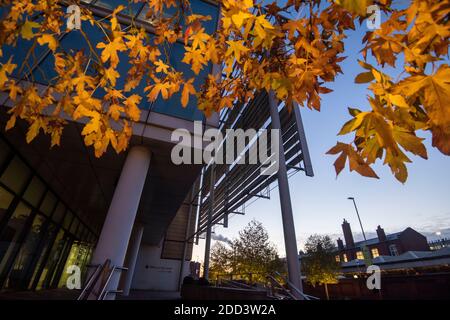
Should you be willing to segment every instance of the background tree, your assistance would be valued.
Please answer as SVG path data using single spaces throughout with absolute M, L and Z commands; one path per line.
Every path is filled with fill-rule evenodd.
M 450 38 L 450 2 L 438 0 L 413 0 L 409 2 L 386 0 L 294 0 L 268 2 L 261 0 L 221 0 L 221 19 L 216 32 L 207 35 L 203 23 L 212 17 L 192 13 L 189 0 L 130 0 L 128 8 L 120 5 L 106 17 L 98 20 L 88 6 L 81 7 L 82 30 L 69 30 L 65 28 L 67 17 L 63 2 L 56 0 L 1 0 L 2 12 L 0 27 L 0 90 L 10 99 L 9 118 L 6 130 L 14 127 L 17 119 L 22 119 L 29 124 L 26 140 L 30 142 L 41 132 L 51 136 L 51 146 L 59 145 L 62 132 L 69 120 L 80 120 L 84 125 L 82 132 L 85 144 L 94 148 L 96 156 L 101 156 L 111 145 L 118 153 L 126 149 L 132 134 L 132 124 L 140 119 L 139 104 L 143 98 L 153 103 L 159 97 L 167 99 L 180 92 L 180 105 L 187 106 L 191 96 L 197 96 L 198 106 L 206 115 L 249 101 L 257 91 L 271 91 L 290 108 L 300 105 L 316 110 L 321 108 L 320 95 L 332 92 L 325 86 L 342 73 L 341 65 L 344 58 L 344 39 L 349 31 L 355 29 L 355 22 L 362 23 L 369 19 L 368 6 L 375 4 L 383 16 L 383 22 L 379 29 L 367 31 L 364 37 L 360 65 L 364 71 L 355 78 L 355 83 L 370 83 L 369 109 L 349 107 L 351 118 L 342 128 L 338 135 L 354 134 L 350 143 L 339 142 L 327 153 L 338 155 L 334 165 L 338 175 L 349 162 L 349 168 L 365 176 L 379 178 L 371 167 L 377 160 L 388 166 L 399 181 L 405 182 L 407 178 L 406 163 L 411 162 L 407 153 L 427 159 L 427 150 L 419 134 L 427 130 L 432 136 L 432 145 L 446 155 L 450 155 L 450 68 L 448 62 L 448 49 Z M 40 58 L 42 48 L 50 55 L 56 76 L 48 80 L 49 85 L 43 88 L 37 86 L 30 71 Z M 150 37 L 147 31 L 133 19 L 126 25 L 118 21 L 121 14 L 131 12 L 132 3 L 145 2 L 148 7 L 146 17 L 151 23 L 154 36 Z M 184 55 L 182 62 L 189 66 L 195 76 L 186 75 L 170 64 L 169 47 L 176 41 L 184 41 Z M 88 52 L 59 45 L 60 36 L 71 32 L 80 33 L 89 46 Z M 25 58 L 18 61 L 12 56 L 3 56 L 4 49 L 17 46 L 18 42 L 30 44 Z M 222 72 L 206 76 L 201 87 L 193 85 L 201 71 L 212 64 L 223 66 Z M 105 39 L 94 44 L 83 28 L 88 24 L 101 31 Z M 125 59 L 131 65 L 124 84 L 118 71 L 119 59 Z M 399 72 L 394 78 L 382 71 L 386 64 Z M 144 93 L 134 91 L 141 84 L 145 85 Z M 373 57 L 375 66 L 367 62 L 369 54 Z
M 269 240 L 269 236 L 262 223 L 255 220 L 252 220 L 243 230 L 239 232 L 239 237 L 233 241 L 232 248 L 236 262 L 236 268 L 235 272 L 241 274 L 252 274 L 252 281 L 265 281 L 265 275 L 274 273 L 275 271 L 282 272 L 283 265 L 280 261 L 276 248 Z
M 330 284 L 337 283 L 337 278 L 340 268 L 339 264 L 335 259 L 336 248 L 333 243 L 330 237 L 326 235 L 320 235 L 316 234 L 309 237 L 305 245 L 305 254 L 301 257 L 302 267 L 302 271 L 306 276 L 307 281 L 311 283 L 314 287 L 317 284 L 324 285 L 327 299 L 329 299 L 328 289 L 327 285 Z
M 233 271 L 232 266 L 232 262 L 230 258 L 232 255 L 232 250 L 224 245 L 223 242 L 216 242 L 211 250 L 210 257 L 210 273 L 211 279 L 216 279 L 220 275 L 231 273 Z
M 279 258 L 275 246 L 269 241 L 269 237 L 267 231 L 259 221 L 252 220 L 243 230 L 239 232 L 239 236 L 230 243 L 228 247 L 218 241 L 213 247 L 211 251 L 210 266 L 210 273 L 213 279 L 218 274 L 229 273 L 251 281 L 265 281 L 265 275 L 277 272 L 283 272 L 285 268 L 283 263 Z

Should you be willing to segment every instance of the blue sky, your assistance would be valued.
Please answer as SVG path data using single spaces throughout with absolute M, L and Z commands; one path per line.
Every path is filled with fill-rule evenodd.
M 405 184 L 399 183 L 391 173 L 389 167 L 378 164 L 374 168 L 380 180 L 361 177 L 356 173 L 348 171 L 348 167 L 336 178 L 333 164 L 335 157 L 324 154 L 342 137 L 337 137 L 337 133 L 341 127 L 349 118 L 347 107 L 355 107 L 365 110 L 369 109 L 366 86 L 354 84 L 354 77 L 363 71 L 356 59 L 362 59 L 360 51 L 362 47 L 361 40 L 366 28 L 364 24 L 355 31 L 348 33 L 345 49 L 346 60 L 341 64 L 344 74 L 339 75 L 335 82 L 327 85 L 333 92 L 322 96 L 322 111 L 318 112 L 302 108 L 302 115 L 315 175 L 312 179 L 301 172 L 290 178 L 290 185 L 297 239 L 299 250 L 308 236 L 315 233 L 328 234 L 335 238 L 342 236 L 341 223 L 344 218 L 350 222 L 355 238 L 361 238 L 361 232 L 353 205 L 347 196 L 355 196 L 365 231 L 368 236 L 374 235 L 377 225 L 381 225 L 387 233 L 400 231 L 409 226 L 422 232 L 430 238 L 435 238 L 436 231 L 441 231 L 442 236 L 450 237 L 450 159 L 431 146 L 431 138 L 428 133 L 420 132 L 419 136 L 426 138 L 429 159 L 425 160 L 408 154 L 413 163 L 408 165 L 409 178 Z M 281 256 L 285 254 L 278 194 L 278 189 L 273 189 L 270 200 L 259 199 L 247 208 L 245 216 L 236 215 L 230 219 L 228 228 L 215 226 L 215 233 L 230 238 L 236 237 L 239 231 L 252 219 L 260 220 L 268 231 L 272 242 L 276 245 Z M 203 240 L 195 249 L 193 259 L 203 261 Z M 384 70 L 395 76 L 397 71 L 388 68 Z

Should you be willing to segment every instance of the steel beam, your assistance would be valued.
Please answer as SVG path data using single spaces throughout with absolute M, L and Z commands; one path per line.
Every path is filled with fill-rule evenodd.
M 288 270 L 288 276 L 289 280 L 298 290 L 303 291 L 300 270 L 294 222 L 287 172 L 285 156 L 281 135 L 280 134 L 279 153 L 279 168 L 277 174 L 282 220 Z M 272 129 L 281 130 L 280 116 L 278 110 L 278 103 L 275 94 L 272 90 L 269 93 L 269 105 L 272 124 Z M 300 300 L 305 299 L 293 289 L 293 294 Z

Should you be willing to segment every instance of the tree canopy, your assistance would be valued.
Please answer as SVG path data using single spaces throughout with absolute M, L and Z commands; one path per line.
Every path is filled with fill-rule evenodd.
M 337 283 L 337 277 L 339 270 L 339 264 L 335 259 L 336 246 L 335 248 L 330 237 L 326 235 L 320 235 L 316 234 L 309 237 L 305 245 L 305 252 L 301 258 L 302 266 L 302 271 L 306 276 L 307 281 L 313 285 L 320 284 L 330 284 Z
M 270 243 L 268 234 L 266 230 L 260 222 L 253 220 L 243 229 L 239 232 L 239 236 L 235 239 L 227 246 L 220 242 L 216 243 L 213 247 L 211 253 L 211 265 L 210 269 L 212 276 L 219 274 L 229 274 L 238 275 L 244 278 L 251 274 L 252 281 L 265 281 L 265 275 L 276 272 L 283 272 L 284 267 L 278 256 L 277 251 L 272 243 Z
M 432 133 L 432 145 L 450 156 L 450 71 L 448 59 L 450 5 L 448 1 L 432 0 L 413 0 L 402 8 L 400 1 L 382 0 L 294 0 L 266 2 L 259 0 L 220 0 L 221 15 L 217 31 L 209 34 L 203 25 L 212 17 L 193 13 L 188 0 L 130 0 L 128 7 L 119 6 L 104 18 L 96 18 L 89 6 L 81 6 L 81 30 L 69 30 L 65 27 L 67 16 L 63 2 L 56 0 L 1 0 L 3 12 L 0 24 L 0 41 L 2 61 L 0 68 L 0 88 L 12 101 L 6 130 L 13 128 L 18 117 L 29 123 L 26 139 L 30 143 L 41 131 L 51 136 L 51 145 L 58 145 L 64 128 L 69 120 L 81 120 L 84 124 L 82 132 L 85 144 L 94 148 L 96 156 L 101 156 L 110 145 L 118 152 L 126 150 L 132 133 L 132 123 L 140 120 L 139 104 L 144 98 L 151 102 L 161 97 L 166 100 L 180 92 L 180 104 L 186 106 L 193 95 L 197 96 L 198 108 L 207 115 L 249 101 L 258 90 L 275 91 L 276 97 L 292 109 L 297 104 L 316 110 L 321 108 L 320 95 L 332 92 L 327 86 L 342 71 L 341 64 L 345 57 L 344 40 L 346 33 L 368 19 L 367 7 L 376 3 L 385 18 L 379 29 L 368 31 L 364 37 L 360 64 L 363 72 L 356 77 L 355 83 L 369 83 L 368 108 L 348 108 L 351 118 L 342 128 L 338 135 L 353 134 L 352 143 L 339 142 L 327 152 L 338 156 L 334 165 L 338 175 L 348 162 L 350 170 L 369 177 L 378 177 L 371 166 L 378 160 L 387 165 L 398 180 L 405 183 L 407 176 L 408 153 L 427 159 L 427 150 L 417 132 L 428 131 Z M 16 71 L 20 75 L 35 64 L 38 58 L 37 51 L 45 48 L 53 58 L 55 75 L 44 88 L 34 83 L 33 75 L 26 72 L 19 79 L 11 75 Z M 130 9 L 133 3 L 148 4 L 147 17 L 153 36 L 132 18 L 126 26 L 118 20 Z M 170 62 L 167 46 L 179 41 L 184 47 L 182 62 L 190 68 L 194 76 L 179 71 Z M 67 51 L 58 43 L 61 35 L 74 32 L 81 34 L 89 45 L 88 53 L 75 47 Z M 23 61 L 15 61 L 12 56 L 3 56 L 4 48 L 17 46 L 19 40 L 31 43 Z M 83 30 L 87 24 L 101 30 L 104 35 L 102 42 L 94 42 Z M 125 84 L 119 85 L 118 64 L 125 58 L 130 64 Z M 211 65 L 220 66 L 203 77 L 203 85 L 197 89 L 193 83 L 203 70 L 210 70 Z M 401 70 L 401 76 L 394 79 L 382 71 L 385 64 Z M 144 87 L 145 97 L 135 91 L 142 83 Z M 370 54 L 375 58 L 376 65 L 369 64 L 366 60 Z M 100 91 L 105 93 L 100 97 L 95 94 Z

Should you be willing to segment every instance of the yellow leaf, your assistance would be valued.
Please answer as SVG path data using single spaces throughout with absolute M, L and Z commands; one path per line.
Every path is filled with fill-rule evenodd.
M 399 127 L 395 126 L 393 132 L 394 139 L 406 150 L 427 160 L 427 152 L 425 147 L 422 142 L 424 139 L 416 136 L 413 132 L 409 132 Z
M 266 36 L 266 30 L 273 30 L 274 28 L 272 25 L 269 21 L 265 19 L 265 15 L 261 15 L 256 18 L 254 29 L 256 33 L 260 38 L 264 39 Z
M 55 39 L 53 35 L 49 34 L 44 34 L 37 39 L 38 43 L 42 46 L 46 44 L 48 44 L 48 46 L 52 51 L 56 51 L 58 44 L 57 40 Z
M 433 136 L 432 144 L 445 154 L 450 156 L 450 66 L 443 64 L 439 68 L 435 74 L 426 76 L 422 75 L 412 76 L 405 79 L 398 84 L 395 89 L 395 93 L 404 95 L 408 97 L 423 93 L 423 105 L 427 113 L 429 120 L 429 126 Z
M 6 131 L 14 127 L 16 122 L 16 116 L 13 114 L 12 114 L 6 125 L 5 130 Z
M 111 67 L 105 70 L 105 77 L 109 82 L 110 80 L 111 85 L 114 86 L 116 85 L 116 81 L 120 76 L 120 74 L 112 67 Z
M 41 126 L 41 121 L 38 117 L 37 119 L 34 119 L 32 123 L 29 127 L 26 135 L 26 139 L 27 143 L 30 143 L 38 134 L 40 130 Z
M 10 57 L 7 63 L 3 64 L 0 68 L 0 88 L 3 87 L 8 79 L 8 74 L 11 74 L 17 66 L 18 65 L 14 64 L 11 63 L 12 57 Z
M 112 104 L 109 108 L 109 113 L 112 119 L 116 121 L 118 121 L 120 117 L 122 111 L 123 113 L 124 109 L 122 106 L 121 106 L 117 104 Z
M 56 127 L 58 128 L 53 128 L 51 132 L 51 147 L 58 145 L 59 147 L 61 138 L 63 127 Z
M 242 41 L 238 41 L 231 40 L 227 41 L 226 42 L 229 46 L 226 53 L 226 56 L 234 57 L 239 64 L 240 62 L 241 54 L 244 53 L 244 54 L 250 50 L 250 49 L 244 46 Z
M 17 94 L 20 93 L 18 94 L 22 93 L 22 88 L 16 85 L 15 82 L 12 82 L 9 86 L 9 91 L 10 89 L 9 96 L 12 101 L 16 100 Z
M 115 68 L 118 65 L 119 61 L 118 52 L 124 51 L 128 49 L 127 48 L 123 41 L 124 40 L 120 37 L 116 37 L 113 41 L 106 44 L 102 42 L 98 43 L 96 47 L 103 50 L 101 54 L 101 59 L 104 63 L 110 60 L 111 64 L 111 66 Z
M 24 24 L 22 25 L 21 30 L 21 37 L 27 40 L 31 40 L 35 35 L 33 32 L 34 27 L 35 28 L 39 28 L 42 26 L 38 23 L 33 21 L 26 20 Z
M 253 15 L 242 11 L 238 13 L 233 15 L 231 19 L 237 28 L 241 28 L 245 21 L 246 20 L 252 17 Z
M 242 3 L 244 9 L 249 9 L 253 7 L 254 5 L 254 1 L 252 0 L 243 0 Z
M 341 153 L 337 159 L 334 164 L 337 176 L 345 166 L 347 158 L 349 159 L 349 163 L 350 171 L 356 170 L 360 174 L 367 177 L 378 178 L 376 174 L 358 153 L 354 150 L 352 146 L 344 143 L 338 142 L 335 146 L 328 151 L 327 154 L 336 154 Z
M 197 76 L 201 70 L 202 70 L 203 66 L 207 64 L 207 62 L 202 50 L 198 49 L 194 49 L 190 47 L 187 47 L 186 50 L 184 57 L 182 61 L 183 62 L 187 64 L 190 64 L 192 70 Z
M 395 95 L 389 94 L 388 96 L 391 103 L 399 107 L 404 108 L 409 108 L 409 106 L 404 98 L 400 95 Z
M 194 80 L 195 79 L 191 79 L 185 83 L 183 89 L 181 97 L 181 102 L 183 107 L 185 107 L 187 106 L 189 102 L 189 98 L 190 94 L 194 94 L 197 92 L 192 84 Z
M 199 49 L 204 50 L 206 46 L 206 42 L 210 39 L 210 36 L 204 32 L 205 29 L 203 28 L 191 36 L 189 37 L 192 41 L 192 48 L 195 49 Z
M 367 7 L 371 5 L 372 4 L 372 0 L 335 0 L 335 2 L 350 12 L 353 13 L 357 14 L 361 16 L 366 16 L 367 14 Z
M 84 127 L 82 131 L 82 135 L 88 135 L 91 133 L 96 132 L 100 130 L 100 116 L 97 112 L 91 119 Z
M 168 99 L 169 93 L 169 88 L 171 87 L 170 83 L 165 82 L 167 83 L 157 83 L 152 86 L 145 87 L 145 91 L 150 91 L 148 95 L 146 96 L 148 97 L 150 101 L 155 101 L 160 92 L 163 98 L 164 99 Z
M 169 66 L 162 61 L 163 60 L 159 60 L 155 62 L 156 67 L 157 65 L 156 72 L 162 72 L 166 74 L 168 73 Z
M 134 121 L 139 121 L 141 112 L 138 106 L 141 101 L 142 98 L 138 95 L 137 94 L 133 94 L 125 100 L 124 105 L 128 106 L 126 111 L 129 117 Z

